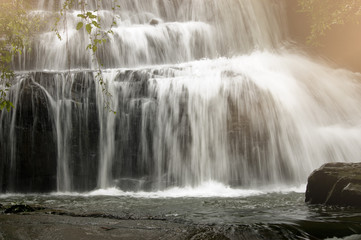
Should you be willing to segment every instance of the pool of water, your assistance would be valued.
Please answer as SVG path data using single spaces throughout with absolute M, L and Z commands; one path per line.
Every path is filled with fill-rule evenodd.
M 85 194 L 75 193 L 57 193 L 44 195 L 38 194 L 27 195 L 17 194 L 0 195 L 0 202 L 4 205 L 19 203 L 43 206 L 49 208 L 58 209 L 78 214 L 88 214 L 97 213 L 122 218 L 158 218 L 196 226 L 211 226 L 216 228 L 235 239 L 248 239 L 243 236 L 259 239 L 361 239 L 361 209 L 315 205 L 309 205 L 304 202 L 304 194 L 302 189 L 294 189 L 274 191 L 258 190 L 244 190 L 227 188 L 215 185 L 204 188 L 192 189 L 176 188 L 161 192 L 126 192 L 116 189 L 100 190 Z

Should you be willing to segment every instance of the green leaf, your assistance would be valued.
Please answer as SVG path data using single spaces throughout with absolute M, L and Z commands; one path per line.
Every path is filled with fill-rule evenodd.
M 86 15 L 82 14 L 78 14 L 77 16 L 81 18 L 86 19 L 87 18 Z
M 12 59 L 12 55 L 8 53 L 5 55 L 4 61 L 5 59 L 5 62 L 9 63 L 9 61 L 10 63 Z
M 6 105 L 6 102 L 4 101 L 0 103 L 0 110 L 3 110 Z
M 11 104 L 10 106 L 9 102 L 6 103 L 6 108 L 8 112 L 11 110 Z
M 78 22 L 78 23 L 76 27 L 77 30 L 80 30 L 83 26 L 83 22 Z
M 92 27 L 90 23 L 86 25 L 86 29 L 89 35 L 90 34 L 91 34 Z
M 91 13 L 93 12 L 87 12 L 86 16 L 87 14 L 87 18 L 88 17 L 91 19 L 97 18 L 97 16 L 93 14 Z
M 100 28 L 100 24 L 99 26 L 98 22 L 94 21 L 92 21 L 92 23 L 95 27 Z

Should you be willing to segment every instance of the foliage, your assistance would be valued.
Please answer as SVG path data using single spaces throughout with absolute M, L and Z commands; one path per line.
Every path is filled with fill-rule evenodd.
M 88 6 L 86 0 L 78 0 L 77 3 L 81 8 L 81 13 L 76 16 L 80 19 L 75 27 L 79 31 L 84 30 L 88 35 L 89 43 L 86 48 L 86 50 L 90 50 L 92 52 L 93 62 L 95 62 L 97 66 L 97 71 L 95 77 L 98 81 L 101 87 L 102 91 L 105 101 L 105 108 L 114 113 L 117 113 L 111 108 L 110 103 L 111 95 L 108 89 L 107 84 L 103 77 L 102 73 L 102 69 L 103 65 L 100 59 L 97 54 L 97 51 L 100 46 L 106 42 L 108 38 L 108 34 L 113 34 L 112 28 L 117 24 L 113 18 L 111 26 L 107 27 L 102 26 L 100 18 L 98 14 L 99 8 L 99 0 L 96 1 L 97 8 L 91 10 L 87 9 Z M 61 19 L 63 18 L 64 26 L 67 26 L 66 19 L 66 12 L 72 8 L 75 4 L 75 0 L 66 0 L 63 5 L 60 11 L 60 17 L 57 18 L 54 29 L 53 29 L 60 40 L 62 40 L 61 34 L 59 33 L 58 26 Z M 112 0 L 113 7 L 112 8 L 113 11 L 121 6 L 116 4 L 118 0 Z
M 331 29 L 334 25 L 338 25 L 353 22 L 357 23 L 360 18 L 361 12 L 361 0 L 297 0 L 301 11 L 310 15 L 312 23 L 311 24 L 311 30 L 310 34 L 308 38 L 308 43 L 314 45 L 320 44 L 317 41 L 320 36 L 325 35 L 327 31 Z
M 36 16 L 30 16 L 27 12 L 27 7 L 26 0 L 2 0 L 0 3 L 0 110 L 5 109 L 9 110 L 14 107 L 8 98 L 8 93 L 11 86 L 11 79 L 15 76 L 11 66 L 12 62 L 15 55 L 22 54 L 25 48 L 30 51 L 30 45 L 32 34 L 40 28 L 40 17 Z M 92 52 L 93 60 L 97 66 L 97 72 L 95 76 L 101 86 L 105 101 L 105 107 L 110 111 L 115 113 L 110 106 L 110 95 L 102 74 L 101 69 L 103 65 L 97 55 L 97 51 L 100 45 L 106 42 L 108 34 L 112 34 L 112 27 L 115 26 L 115 20 L 107 31 L 101 24 L 101 20 L 97 13 L 99 9 L 87 10 L 87 5 L 86 0 L 65 0 L 60 11 L 60 15 L 56 20 L 53 30 L 60 40 L 62 37 L 58 29 L 60 21 L 62 20 L 66 29 L 67 23 L 66 13 L 77 3 L 81 8 L 81 13 L 78 14 L 79 20 L 77 24 L 76 29 L 80 31 L 85 30 L 89 38 L 89 42 L 87 49 Z M 114 6 L 113 10 L 120 6 L 116 5 L 117 0 L 112 0 Z M 67 29 L 64 30 L 67 38 Z M 70 58 L 69 60 L 69 71 L 70 69 Z
M 40 19 L 36 16 L 29 16 L 27 13 L 25 8 L 26 4 L 21 0 L 6 0 L 0 2 L 0 111 L 6 108 L 8 112 L 14 106 L 8 99 L 8 92 L 11 85 L 11 80 L 14 76 L 14 72 L 11 68 L 11 63 L 15 55 L 22 54 L 24 48 L 30 46 L 30 38 L 33 31 L 38 29 Z

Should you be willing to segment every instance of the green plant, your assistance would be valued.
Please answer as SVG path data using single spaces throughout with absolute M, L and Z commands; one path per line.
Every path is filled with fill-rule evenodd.
M 10 110 L 14 106 L 8 98 L 8 93 L 11 86 L 11 81 L 14 76 L 14 73 L 11 67 L 12 60 L 15 55 L 23 53 L 24 48 L 27 48 L 30 52 L 30 39 L 33 33 L 39 29 L 40 18 L 37 16 L 28 16 L 26 9 L 26 4 L 21 0 L 5 0 L 0 3 L 0 111 L 4 109 Z
M 77 23 L 76 28 L 79 32 L 84 29 L 88 35 L 89 43 L 86 48 L 86 50 L 90 50 L 92 53 L 93 62 L 97 64 L 95 77 L 100 85 L 102 90 L 106 110 L 107 109 L 114 114 L 116 113 L 111 107 L 110 101 L 112 97 L 110 93 L 106 82 L 103 77 L 102 70 L 103 65 L 100 59 L 97 54 L 98 48 L 103 44 L 107 42 L 109 34 L 113 34 L 112 28 L 116 25 L 115 19 L 112 19 L 112 23 L 111 26 L 107 27 L 102 26 L 100 18 L 98 14 L 100 0 L 97 1 L 96 8 L 91 10 L 87 9 L 88 6 L 85 0 L 81 0 L 77 2 L 81 7 L 81 13 L 76 16 L 80 19 Z M 60 11 L 60 15 L 57 19 L 53 30 L 61 41 L 62 37 L 58 29 L 59 22 L 63 19 L 64 25 L 66 27 L 66 12 L 71 9 L 74 5 L 75 0 L 66 0 L 63 5 Z M 116 4 L 118 0 L 112 0 L 112 9 L 113 11 L 121 6 Z

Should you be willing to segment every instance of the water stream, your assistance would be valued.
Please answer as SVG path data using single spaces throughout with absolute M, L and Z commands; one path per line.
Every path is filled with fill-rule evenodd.
M 308 175 L 325 162 L 360 162 L 361 149 L 361 74 L 333 68 L 318 60 L 314 60 L 289 43 L 284 1 L 268 0 L 121 0 L 114 10 L 111 1 L 101 1 L 98 14 L 105 29 L 115 20 L 116 24 L 103 47 L 98 49 L 97 54 L 104 67 L 102 74 L 111 95 L 110 102 L 115 115 L 105 108 L 106 100 L 94 72 L 97 66 L 86 47 L 89 43 L 86 32 L 75 29 L 80 9 L 76 6 L 66 13 L 66 26 L 59 24 L 59 31 L 67 30 L 66 38 L 60 41 L 52 31 L 50 22 L 34 40 L 31 51 L 15 58 L 13 65 L 17 71 L 10 97 L 16 108 L 9 112 L 2 111 L 0 117 L 0 193 L 23 193 L 54 192 L 70 194 L 95 192 L 102 195 L 104 191 L 115 191 L 118 197 L 127 192 L 147 198 L 163 198 L 156 193 L 176 188 L 180 192 L 176 197 L 189 197 L 188 189 L 195 189 L 195 198 L 205 196 L 217 199 L 224 194 L 227 198 L 253 196 L 267 188 L 266 195 L 281 188 L 299 187 L 305 184 Z M 63 1 L 39 1 L 34 12 L 51 19 Z M 202 193 L 198 188 L 209 182 L 221 185 L 223 190 L 213 187 Z M 88 1 L 88 7 L 93 10 L 97 1 Z
M 361 152 L 361 111 L 358 106 L 361 100 L 360 75 L 343 70 L 333 69 L 322 63 L 318 63 L 287 44 L 287 28 L 284 21 L 285 9 L 283 1 L 244 0 L 180 1 L 137 1 L 119 1 L 119 7 L 112 9 L 111 1 L 101 3 L 99 14 L 104 29 L 110 26 L 113 19 L 117 24 L 107 42 L 97 53 L 104 68 L 102 74 L 111 95 L 111 108 L 118 113 L 113 115 L 104 107 L 107 101 L 92 69 L 96 68 L 90 52 L 85 49 L 88 43 L 86 32 L 75 29 L 80 11 L 76 6 L 66 13 L 66 26 L 59 24 L 59 31 L 67 30 L 66 39 L 59 41 L 50 26 L 37 36 L 32 45 L 32 51 L 14 60 L 14 68 L 19 70 L 13 89 L 14 111 L 1 114 L 0 136 L 2 140 L 1 191 L 46 191 L 51 190 L 66 191 L 87 191 L 99 188 L 117 187 L 134 190 L 158 190 L 173 186 L 197 186 L 208 181 L 217 181 L 230 186 L 253 187 L 282 184 L 295 185 L 304 184 L 309 173 L 323 163 L 335 161 L 357 162 Z M 61 1 L 39 1 L 38 9 L 33 12 L 49 17 L 60 7 Z M 25 150 L 23 144 L 40 145 Z M 96 3 L 90 1 L 87 6 L 92 10 Z M 30 181 L 29 187 L 19 185 Z M 43 171 L 37 168 L 45 164 Z

